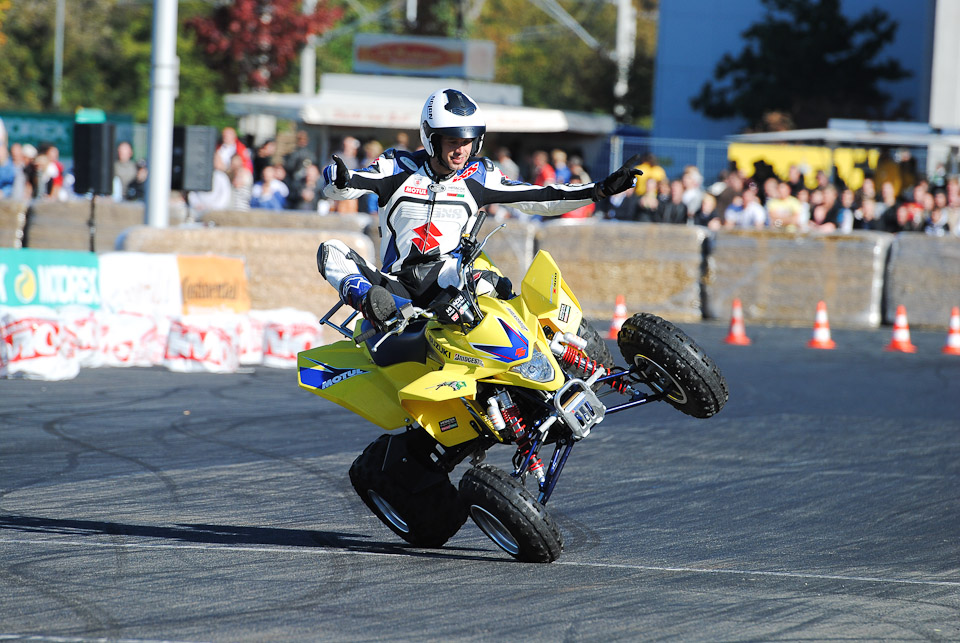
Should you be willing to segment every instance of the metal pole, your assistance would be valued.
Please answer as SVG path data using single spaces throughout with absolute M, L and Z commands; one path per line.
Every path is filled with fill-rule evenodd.
M 171 176 L 174 103 L 178 93 L 179 62 L 176 53 L 177 21 L 177 0 L 154 0 L 154 12 L 152 41 L 151 84 L 149 119 L 149 139 L 146 223 L 152 227 L 167 228 L 169 223 L 169 200 L 171 188 Z
M 53 90 L 52 103 L 55 108 L 60 108 L 62 100 L 62 84 L 64 37 L 65 15 L 65 0 L 57 0 L 55 18 L 55 53 L 53 79 Z
M 316 94 L 316 54 L 317 40 L 316 36 L 312 35 L 308 37 L 301 54 L 300 83 L 300 94 L 308 95 L 312 95 Z M 310 15 L 315 11 L 316 5 L 316 0 L 306 0 L 303 2 L 302 13 L 305 15 Z

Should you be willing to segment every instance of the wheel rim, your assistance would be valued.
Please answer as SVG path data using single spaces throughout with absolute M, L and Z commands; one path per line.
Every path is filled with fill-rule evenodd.
M 495 516 L 484 508 L 478 505 L 471 505 L 470 510 L 470 515 L 474 521 L 487 536 L 498 546 L 506 552 L 512 555 L 517 555 L 520 550 L 519 544 L 503 523 Z
M 375 491 L 371 489 L 367 493 L 370 499 L 380 511 L 384 518 L 394 527 L 402 533 L 410 533 L 409 525 L 406 522 L 392 506 L 379 494 Z
M 670 399 L 679 404 L 683 404 L 687 402 L 686 392 L 673 376 L 657 363 L 643 355 L 634 356 L 634 363 L 638 370 L 643 382 L 650 386 L 656 393 L 663 393 Z

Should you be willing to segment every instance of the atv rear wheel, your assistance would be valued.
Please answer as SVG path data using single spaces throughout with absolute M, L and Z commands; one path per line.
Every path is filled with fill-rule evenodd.
M 473 520 L 488 537 L 503 550 L 522 562 L 547 563 L 554 561 L 562 551 L 562 539 L 559 530 L 545 509 L 523 486 L 519 481 L 500 469 L 482 463 L 468 470 L 460 481 L 460 494 Z
M 432 548 L 441 546 L 461 528 L 467 517 L 466 509 L 448 476 L 426 457 L 429 436 L 408 432 L 397 435 L 383 435 L 369 445 L 353 463 L 349 473 L 354 488 L 367 507 L 396 534 L 414 546 Z
M 728 399 L 728 387 L 718 367 L 694 341 L 675 325 L 657 316 L 646 313 L 640 313 L 625 321 L 618 335 L 618 345 L 622 354 L 635 373 L 634 378 L 650 387 L 656 392 L 666 394 L 666 401 L 685 414 L 699 418 L 707 418 L 719 412 Z

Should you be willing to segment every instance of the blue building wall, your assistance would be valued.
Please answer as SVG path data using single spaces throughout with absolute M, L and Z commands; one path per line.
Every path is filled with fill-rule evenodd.
M 738 54 L 745 45 L 741 33 L 766 14 L 760 0 L 728 0 L 722 3 L 715 0 L 661 0 L 659 12 L 658 42 L 653 103 L 653 136 L 668 138 L 716 139 L 742 131 L 744 124 L 740 119 L 710 120 L 690 107 L 690 98 L 697 94 L 704 83 L 713 79 L 713 70 L 724 53 Z M 913 74 L 910 78 L 894 83 L 885 84 L 884 89 L 892 94 L 894 104 L 904 99 L 912 101 L 912 120 L 924 122 L 928 121 L 933 30 L 936 0 L 916 0 L 912 2 L 873 0 L 841 0 L 844 13 L 850 17 L 856 17 L 873 7 L 880 7 L 899 23 L 895 40 L 880 53 L 881 58 L 892 57 Z

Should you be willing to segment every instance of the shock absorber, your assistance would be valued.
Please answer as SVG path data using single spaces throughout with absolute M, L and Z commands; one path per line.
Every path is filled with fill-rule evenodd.
M 583 351 L 586 345 L 586 341 L 579 337 L 570 333 L 558 333 L 551 344 L 551 348 L 561 365 L 569 368 L 583 377 L 588 378 L 599 370 L 610 371 L 604 365 L 588 357 Z M 619 393 L 628 393 L 629 386 L 622 377 L 607 380 L 603 382 Z

